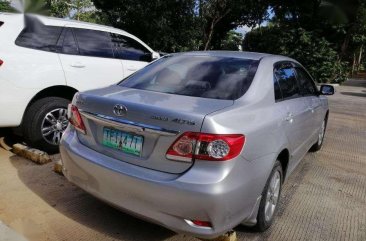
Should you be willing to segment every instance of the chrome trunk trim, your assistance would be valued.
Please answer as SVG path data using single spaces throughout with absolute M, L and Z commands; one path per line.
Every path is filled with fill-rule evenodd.
M 104 115 L 92 113 L 80 110 L 79 110 L 81 115 L 86 118 L 94 121 L 103 125 L 108 126 L 116 127 L 118 128 L 131 130 L 139 132 L 145 132 L 162 135 L 165 136 L 175 136 L 179 134 L 180 132 L 178 131 L 168 130 L 160 127 L 134 122 L 119 118 L 116 118 Z

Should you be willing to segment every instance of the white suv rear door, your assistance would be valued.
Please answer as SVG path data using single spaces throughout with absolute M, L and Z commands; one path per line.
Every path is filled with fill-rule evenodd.
M 66 26 L 62 35 L 59 41 L 59 46 L 61 46 L 60 54 L 60 58 L 65 74 L 67 84 L 72 87 L 80 91 L 99 88 L 111 85 L 116 83 L 123 79 L 124 76 L 122 64 L 119 59 L 115 58 L 113 51 L 110 32 L 77 28 L 73 28 Z

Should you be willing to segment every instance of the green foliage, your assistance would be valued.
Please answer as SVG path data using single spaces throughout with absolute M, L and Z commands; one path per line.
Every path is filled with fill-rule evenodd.
M 95 6 L 106 14 L 111 24 L 116 27 L 121 28 L 139 37 L 155 49 L 167 52 L 171 52 L 204 49 L 220 49 L 226 36 L 229 31 L 234 29 L 241 25 L 248 25 L 253 26 L 261 22 L 267 14 L 268 5 L 262 0 L 164 0 L 145 1 L 139 0 L 121 0 L 117 1 L 103 0 L 93 0 Z
M 244 50 L 255 51 L 283 55 L 291 57 L 297 60 L 307 68 L 317 82 L 323 83 L 332 82 L 344 82 L 347 72 L 346 63 L 340 62 L 337 53 L 326 39 L 318 36 L 312 32 L 307 31 L 301 28 L 293 29 L 284 29 L 283 27 L 275 26 L 270 27 L 263 27 L 255 30 L 247 34 L 244 43 Z
M 11 7 L 10 2 L 11 1 L 4 0 L 0 0 L 0 12 L 12 12 L 15 10 Z
M 241 46 L 243 38 L 243 35 L 232 30 L 227 33 L 226 38 L 222 41 L 220 50 L 221 49 L 224 50 L 238 51 L 239 50 L 239 46 Z
M 116 27 L 127 31 L 139 37 L 157 51 L 172 52 L 190 50 L 196 49 L 201 44 L 199 27 L 195 11 L 196 0 L 182 0 L 178 1 L 174 0 L 138 1 L 132 0 L 121 0 L 117 1 L 103 0 L 94 0 L 95 6 L 105 13 L 110 23 Z
M 101 12 L 96 10 L 92 1 L 90 0 L 46 0 L 49 11 L 49 15 L 52 16 L 62 18 L 68 18 L 77 20 L 81 21 L 104 24 L 106 21 L 104 16 Z

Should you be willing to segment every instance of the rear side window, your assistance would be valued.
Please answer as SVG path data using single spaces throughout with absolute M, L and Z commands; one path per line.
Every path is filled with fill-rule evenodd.
M 42 23 L 35 19 L 29 20 L 29 18 L 26 22 L 26 27 L 22 31 L 18 37 L 15 42 L 16 45 L 23 47 L 52 52 L 57 52 L 56 44 L 60 36 L 62 31 L 62 27 L 50 26 L 43 25 Z
M 121 59 L 139 61 L 143 61 L 150 62 L 151 60 L 151 52 L 141 44 L 135 40 L 126 36 L 121 35 L 112 33 L 111 35 L 114 48 L 118 51 L 116 57 Z
M 144 68 L 120 83 L 120 86 L 145 90 L 180 95 L 216 99 L 234 100 L 239 98 L 245 94 L 250 86 L 256 73 L 259 61 L 255 60 L 236 58 L 209 56 L 200 56 L 179 55 L 175 56 L 168 56 L 160 59 Z
M 77 55 L 79 54 L 79 50 L 76 42 L 74 36 L 72 29 L 67 29 L 66 28 L 64 38 L 62 42 L 62 48 L 61 52 L 65 54 Z
M 299 88 L 296 77 L 295 69 L 289 66 L 285 66 L 287 67 L 279 68 L 275 69 L 275 77 L 277 80 L 279 84 L 282 93 L 283 99 L 287 99 L 299 97 L 301 96 Z
M 303 68 L 297 67 L 296 66 L 297 78 L 299 83 L 301 94 L 306 95 L 316 95 L 317 91 L 316 87 L 310 76 Z
M 84 29 L 78 29 L 73 29 L 79 48 L 80 55 L 95 57 L 112 58 L 114 57 L 112 47 L 110 35 L 108 32 Z

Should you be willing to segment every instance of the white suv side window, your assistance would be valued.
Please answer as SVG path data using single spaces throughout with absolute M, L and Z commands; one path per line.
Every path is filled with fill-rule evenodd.
M 152 58 L 151 52 L 147 49 L 141 44 L 135 40 L 126 36 L 121 35 L 117 34 L 111 33 L 112 43 L 114 48 L 117 52 L 117 58 L 125 60 L 142 61 L 147 62 L 151 62 L 151 56 Z
M 93 57 L 114 58 L 111 41 L 110 34 L 107 32 L 85 29 L 74 28 L 73 31 L 75 35 L 79 48 L 80 55 Z

